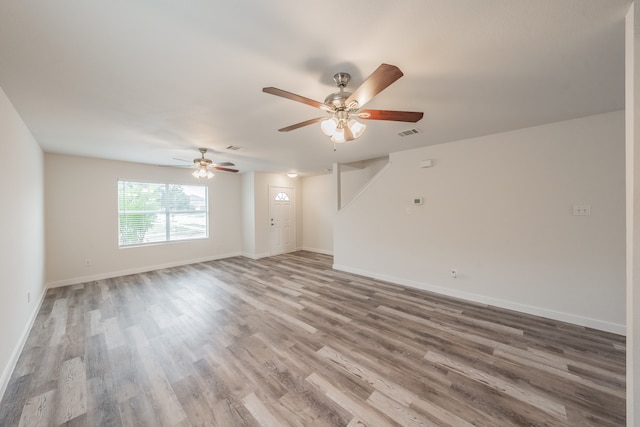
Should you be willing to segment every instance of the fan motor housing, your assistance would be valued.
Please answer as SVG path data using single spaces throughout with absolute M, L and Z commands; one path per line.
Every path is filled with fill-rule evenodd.
M 327 105 L 335 107 L 336 109 L 345 108 L 345 102 L 351 94 L 351 92 L 340 91 L 340 92 L 333 93 L 326 97 L 324 103 Z
M 324 103 L 328 105 L 332 106 L 337 109 L 342 109 L 346 107 L 345 102 L 352 93 L 344 91 L 351 78 L 350 74 L 345 72 L 339 72 L 334 75 L 333 78 L 337 86 L 340 90 L 339 92 L 333 93 L 326 97 Z

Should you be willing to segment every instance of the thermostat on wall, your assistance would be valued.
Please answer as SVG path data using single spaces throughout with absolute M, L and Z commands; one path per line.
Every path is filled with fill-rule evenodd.
M 412 199 L 412 204 L 415 205 L 422 205 L 423 203 L 423 198 L 421 197 L 417 197 Z

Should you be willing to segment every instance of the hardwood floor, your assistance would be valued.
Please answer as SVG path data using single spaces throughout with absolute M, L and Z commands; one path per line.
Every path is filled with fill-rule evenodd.
M 504 310 L 473 304 L 409 288 L 331 270 L 332 257 L 303 251 L 255 261 L 240 257 L 185 266 L 49 290 L 0 406 L 0 426 L 376 426 L 621 426 L 625 424 L 625 337 Z

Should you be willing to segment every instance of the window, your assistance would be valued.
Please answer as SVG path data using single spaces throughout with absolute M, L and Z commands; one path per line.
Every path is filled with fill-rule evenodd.
M 119 180 L 118 185 L 118 207 L 119 247 L 142 245 L 152 243 L 208 238 L 208 212 L 207 187 L 198 185 L 186 185 L 151 183 L 125 181 Z
M 289 198 L 287 194 L 283 192 L 280 192 L 276 194 L 275 199 L 277 201 L 289 201 Z

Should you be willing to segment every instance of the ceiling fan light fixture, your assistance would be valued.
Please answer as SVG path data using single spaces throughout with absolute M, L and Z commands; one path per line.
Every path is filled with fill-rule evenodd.
M 205 177 L 209 179 L 213 177 L 214 175 L 212 171 L 208 169 L 208 167 L 204 164 L 200 164 L 196 170 L 192 173 L 193 176 L 198 179 L 202 178 L 206 178 Z
M 321 131 L 329 137 L 333 143 L 341 143 L 354 140 L 362 136 L 367 126 L 350 117 L 358 117 L 367 120 L 378 120 L 408 122 L 416 122 L 422 119 L 423 112 L 383 110 L 360 110 L 369 101 L 404 75 L 397 66 L 383 63 L 352 92 L 347 92 L 345 88 L 349 82 L 351 76 L 347 73 L 342 72 L 334 75 L 334 79 L 339 91 L 328 95 L 322 103 L 275 87 L 263 87 L 263 92 L 305 104 L 332 114 L 330 118 L 319 117 L 304 121 L 277 130 L 281 132 L 286 132 L 320 122 Z
M 330 140 L 335 143 L 342 143 L 346 142 L 344 126 L 348 126 L 354 139 L 356 139 L 363 135 L 363 134 L 367 126 L 353 119 L 349 119 L 348 121 L 338 121 L 333 117 L 322 122 L 321 127 L 322 131 L 328 136 L 330 136 Z
M 335 143 L 343 143 L 345 142 L 344 129 L 336 129 L 336 130 L 332 136 L 331 136 L 330 140 Z
M 324 134 L 328 136 L 334 136 L 332 135 L 336 132 L 337 126 L 338 124 L 336 119 L 332 117 L 330 118 L 325 120 L 321 122 L 321 129 Z
M 217 170 L 227 172 L 236 173 L 239 171 L 236 169 L 229 168 L 229 166 L 236 166 L 230 162 L 215 163 L 211 160 L 204 157 L 207 151 L 207 148 L 199 148 L 200 154 L 201 152 L 201 157 L 193 160 L 196 169 L 191 175 L 198 179 L 205 177 L 209 179 L 215 176 L 212 170 Z
M 363 134 L 366 129 L 366 125 L 357 121 L 353 119 L 352 119 L 348 121 L 348 126 L 352 133 L 354 137 L 355 138 L 359 138 Z

